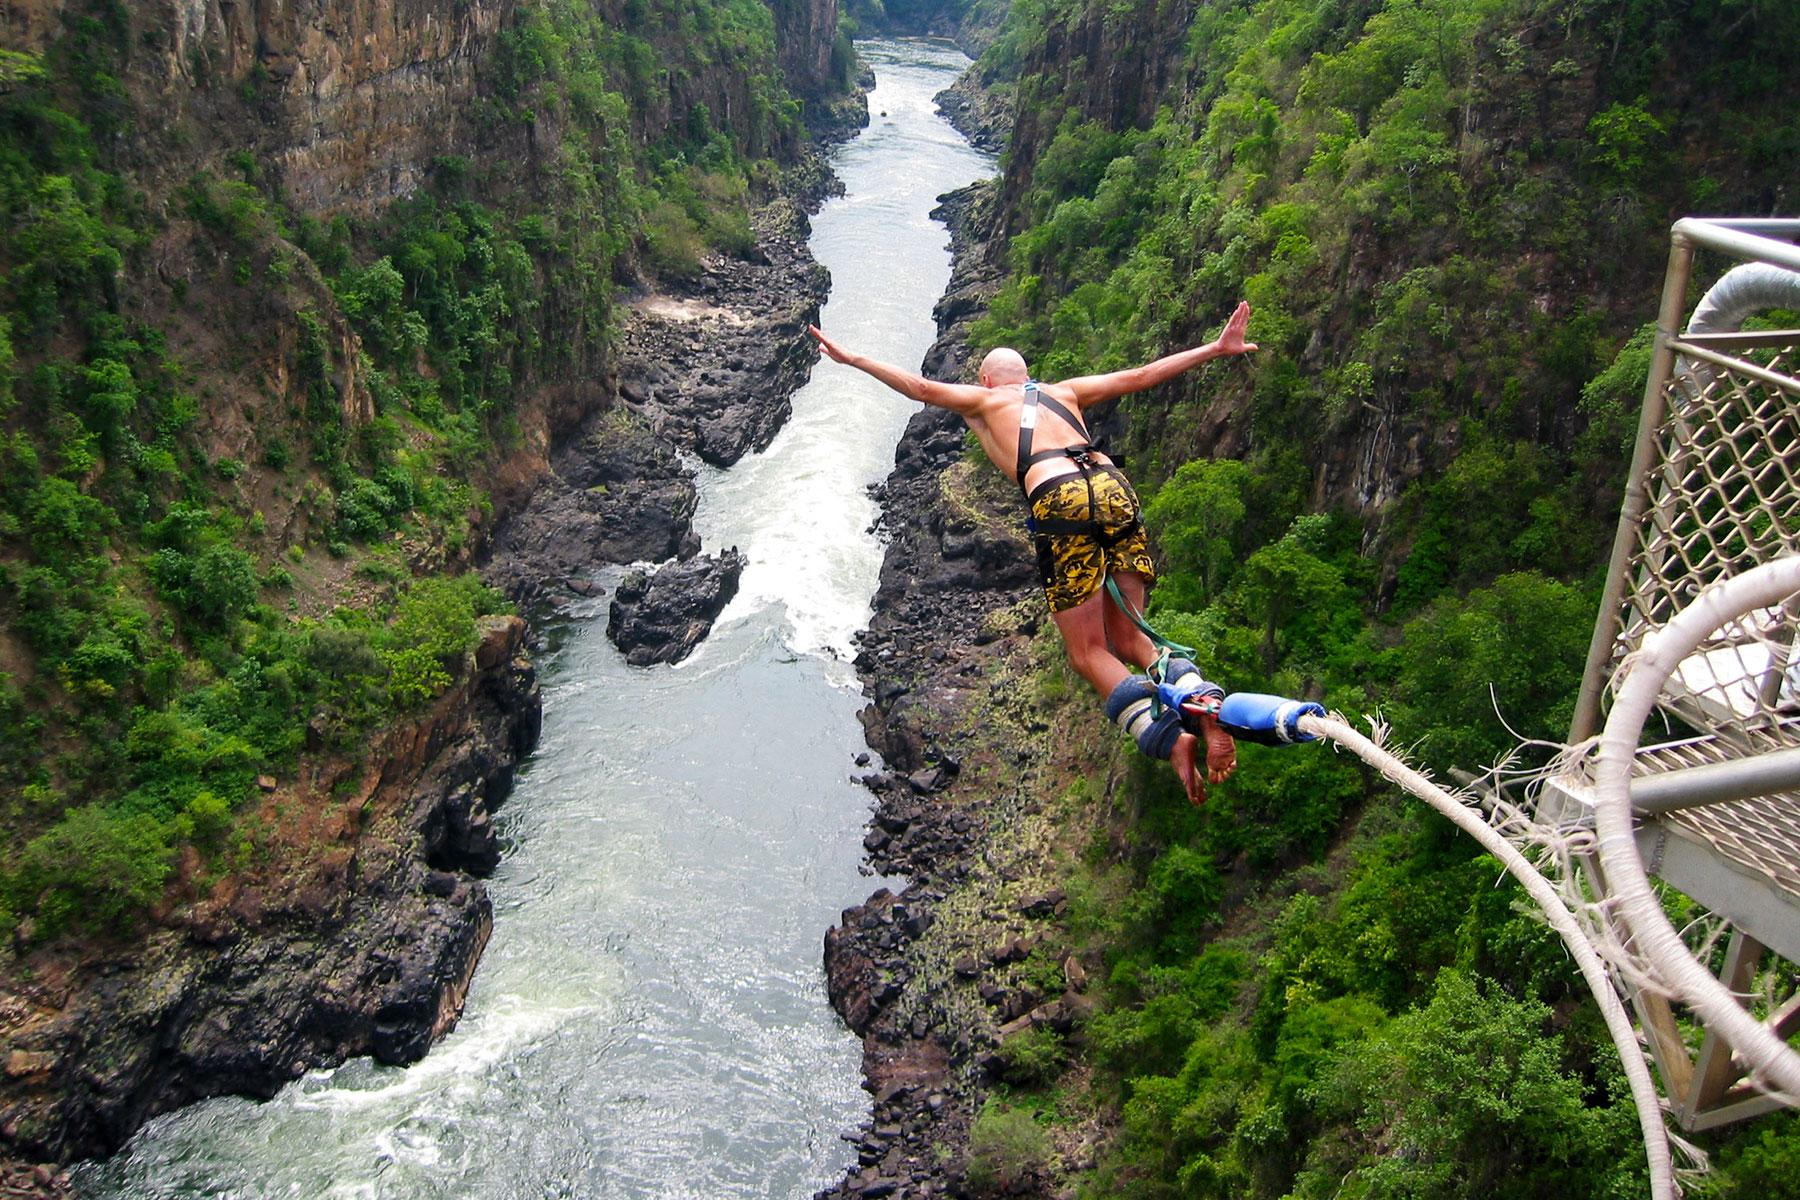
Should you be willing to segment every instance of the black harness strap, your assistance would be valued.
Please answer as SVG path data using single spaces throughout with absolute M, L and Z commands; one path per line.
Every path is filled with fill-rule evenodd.
M 1053 397 L 1043 393 L 1036 381 L 1025 382 L 1020 421 L 1017 468 L 1018 483 L 1027 500 L 1027 526 L 1034 535 L 1079 534 L 1093 537 L 1103 548 L 1109 548 L 1134 534 L 1141 523 L 1138 518 L 1117 531 L 1110 530 L 1098 520 L 1098 505 L 1094 490 L 1093 474 L 1096 470 L 1117 472 L 1107 465 L 1094 462 L 1092 455 L 1096 448 L 1089 439 L 1085 425 L 1079 416 Z M 1026 490 L 1026 474 L 1037 463 L 1065 457 L 1074 462 L 1087 488 L 1089 519 L 1081 521 L 1055 518 L 1039 519 L 1028 512 L 1033 495 Z M 1033 452 L 1032 446 L 1041 405 L 1082 435 L 1084 440 L 1080 444 Z
M 1026 487 L 1025 479 L 1031 465 L 1061 457 L 1073 458 L 1085 470 L 1087 463 L 1083 460 L 1094 448 L 1089 441 L 1085 425 L 1078 416 L 1053 397 L 1043 393 L 1037 382 L 1028 380 L 1024 385 L 1024 394 L 1021 412 L 1017 462 L 1018 483 L 1023 493 Z M 1083 436 L 1083 442 L 1078 445 L 1034 452 L 1032 447 L 1041 405 Z

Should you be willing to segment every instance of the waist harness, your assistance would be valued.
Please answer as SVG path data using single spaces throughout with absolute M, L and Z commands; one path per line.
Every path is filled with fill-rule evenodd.
M 1092 456 L 1099 448 L 1089 440 L 1085 425 L 1079 416 L 1053 397 L 1043 393 L 1037 382 L 1028 380 L 1024 385 L 1017 458 L 1017 480 L 1027 502 L 1027 530 L 1036 536 L 1078 534 L 1092 537 L 1105 549 L 1132 536 L 1141 527 L 1141 516 L 1135 512 L 1130 523 L 1115 529 L 1109 528 L 1098 519 L 1098 501 L 1094 491 L 1093 477 L 1096 470 L 1118 474 L 1117 469 L 1109 464 L 1096 462 Z M 1030 511 L 1035 494 L 1026 489 L 1026 476 L 1032 465 L 1065 457 L 1074 463 L 1087 488 L 1089 519 L 1083 520 L 1056 518 L 1039 519 Z M 1032 447 L 1036 427 L 1041 410 L 1048 410 L 1083 436 L 1083 442 L 1074 445 L 1033 452 Z M 1039 485 L 1039 491 L 1063 481 L 1067 475 L 1057 475 Z

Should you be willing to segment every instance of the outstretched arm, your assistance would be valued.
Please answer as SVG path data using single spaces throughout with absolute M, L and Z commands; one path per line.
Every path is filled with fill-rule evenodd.
M 846 350 L 830 339 L 815 326 L 808 326 L 808 332 L 817 340 L 825 354 L 833 360 L 862 371 L 894 390 L 916 401 L 949 409 L 965 415 L 975 411 L 987 395 L 987 389 L 975 386 L 938 382 L 875 359 Z
M 1073 392 L 1076 404 L 1085 406 L 1150 388 L 1212 359 L 1255 351 L 1257 346 L 1244 340 L 1251 309 L 1247 302 L 1239 302 L 1217 340 L 1163 357 L 1143 366 L 1100 375 L 1081 377 L 1062 381 L 1060 386 Z

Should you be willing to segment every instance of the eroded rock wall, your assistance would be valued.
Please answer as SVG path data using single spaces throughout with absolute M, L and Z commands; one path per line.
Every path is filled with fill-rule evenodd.
M 366 765 L 335 762 L 266 797 L 270 864 L 226 881 L 144 942 L 118 946 L 116 952 L 66 962 L 49 949 L 34 953 L 0 996 L 0 1025 L 8 1048 L 0 1090 L 0 1155 L 42 1161 L 101 1155 L 115 1150 L 150 1116 L 205 1097 L 229 1093 L 266 1096 L 310 1068 L 364 1054 L 392 1064 L 415 1061 L 456 1021 L 493 919 L 490 901 L 480 880 L 499 859 L 489 814 L 511 791 L 515 765 L 536 744 L 542 705 L 533 668 L 524 654 L 526 624 L 518 617 L 487 618 L 472 666 L 424 717 L 388 732 Z
M 223 153 L 243 149 L 274 165 L 290 200 L 306 211 L 364 210 L 415 191 L 435 158 L 472 143 L 480 74 L 515 7 L 514 0 L 157 0 L 113 8 L 110 16 L 84 0 L 16 0 L 0 8 L 0 32 L 7 46 L 41 53 L 76 21 L 97 21 L 121 60 L 121 77 L 135 104 L 139 122 L 128 159 L 147 182 L 179 180 Z

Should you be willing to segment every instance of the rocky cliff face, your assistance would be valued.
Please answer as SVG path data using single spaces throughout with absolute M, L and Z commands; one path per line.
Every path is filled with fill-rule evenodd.
M 837 0 L 768 0 L 774 14 L 778 57 L 790 88 L 798 95 L 809 99 L 822 96 L 833 87 L 832 64 L 839 8 Z
M 222 0 L 154 0 L 130 6 L 127 28 L 108 32 L 122 58 L 122 79 L 142 113 L 156 115 L 132 164 L 153 177 L 176 181 L 227 150 L 250 151 L 276 168 L 281 186 L 295 205 L 309 211 L 363 211 L 416 190 L 434 158 L 474 142 L 473 118 L 480 72 L 515 7 L 513 0 L 321 0 L 311 3 Z M 39 52 L 70 23 L 92 18 L 90 5 L 74 0 L 19 0 L 0 9 L 0 33 L 7 44 Z M 178 140 L 159 136 L 178 126 L 188 133 Z
M 1093 121 L 1110 130 L 1147 127 L 1160 104 L 1177 98 L 1187 32 L 1195 9 L 1190 0 L 1155 7 L 1148 19 L 1136 12 L 1121 15 L 1104 6 L 1075 6 L 1065 17 L 1048 21 L 1043 42 L 1021 67 L 1009 146 L 1010 166 L 1003 176 L 1000 229 L 1008 238 L 1022 231 L 1028 217 L 1020 211 L 1020 198 L 1032 181 L 1032 168 L 1053 139 L 1065 111 L 1073 110 L 1081 121 Z M 1004 254 L 1006 237 L 996 240 L 993 251 Z
M 515 765 L 537 742 L 541 705 L 534 670 L 523 654 L 526 626 L 518 617 L 487 618 L 470 667 L 424 718 L 389 732 L 366 764 L 327 762 L 263 800 L 266 865 L 228 879 L 143 943 L 73 962 L 40 950 L 0 996 L 0 1025 L 9 1048 L 0 1085 L 0 1148 L 10 1157 L 63 1160 L 112 1152 L 151 1115 L 209 1096 L 232 1093 L 266 1096 L 312 1067 L 364 1054 L 392 1064 L 414 1061 L 459 1017 L 470 978 L 491 927 L 491 904 L 479 880 L 499 861 L 489 813 L 511 792 Z
M 502 130 L 482 115 L 484 73 L 517 8 L 516 0 L 152 0 L 112 10 L 100 35 L 120 56 L 120 77 L 141 111 L 157 119 L 142 135 L 133 166 L 166 182 L 178 181 L 227 152 L 248 151 L 274 167 L 289 202 L 310 213 L 366 212 L 418 190 L 436 158 L 486 144 L 488 152 L 528 155 L 557 144 L 555 129 Z M 749 77 L 740 63 L 696 64 L 637 96 L 634 133 L 652 142 L 701 104 L 724 130 L 746 135 L 757 120 Z M 838 14 L 837 0 L 772 0 L 778 60 L 793 93 L 804 98 L 824 97 L 833 89 L 832 55 Z M 11 0 L 0 6 L 0 44 L 39 54 L 78 21 L 96 21 L 96 5 L 83 0 Z M 597 3 L 602 19 L 621 30 L 633 28 L 625 4 Z M 648 34 L 677 63 L 684 57 L 679 37 Z M 749 145 L 754 154 L 790 154 L 797 145 Z M 519 144 L 495 147 L 495 136 Z M 179 139 L 160 136 L 181 127 Z

